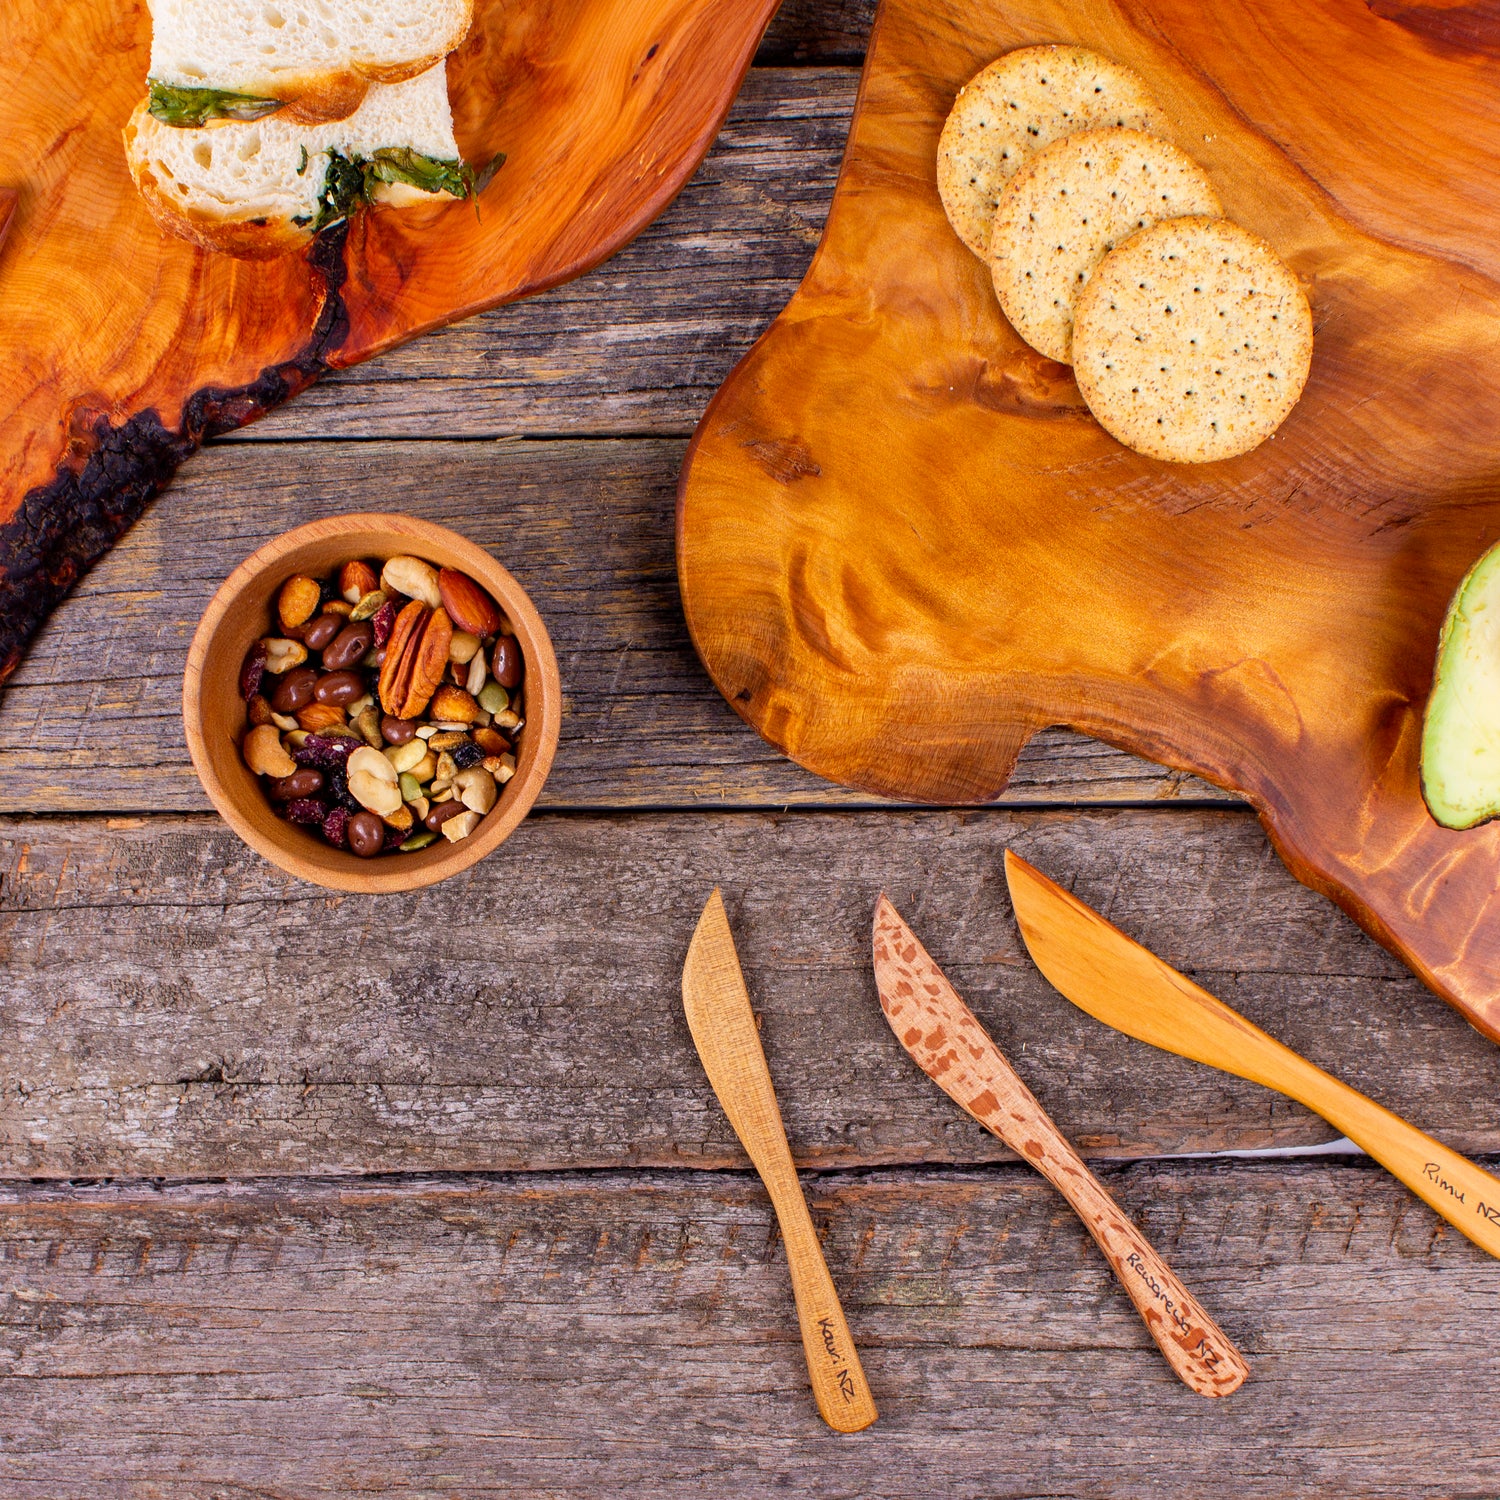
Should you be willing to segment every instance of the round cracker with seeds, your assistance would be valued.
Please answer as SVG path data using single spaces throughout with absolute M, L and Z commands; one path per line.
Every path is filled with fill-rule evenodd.
M 937 182 L 944 209 L 957 235 L 980 257 L 987 255 L 993 218 L 1001 190 L 1022 164 L 1054 141 L 1074 132 L 1113 125 L 1165 134 L 1168 128 L 1166 118 L 1134 71 L 1085 48 L 1065 45 L 1040 45 L 1013 50 L 986 67 L 960 90 L 942 132 L 937 155 Z
M 1099 423 L 1122 443 L 1154 458 L 1193 463 L 1224 459 L 1249 451 L 1274 432 L 1297 402 L 1309 374 L 1313 340 L 1312 314 L 1296 277 L 1264 240 L 1224 218 L 1188 217 L 1164 221 L 1135 234 L 1102 262 L 1079 298 L 1074 336 L 1074 369 L 1080 390 Z
M 1075 303 L 1095 269 L 1115 245 L 1155 222 L 1183 215 L 1218 215 L 1223 209 L 1206 173 L 1178 148 L 1153 135 L 1134 130 L 1111 128 L 1078 133 L 1048 146 L 1015 175 L 1002 194 L 991 233 L 990 262 L 996 294 L 1008 319 L 1026 342 L 1050 359 L 1071 363 Z

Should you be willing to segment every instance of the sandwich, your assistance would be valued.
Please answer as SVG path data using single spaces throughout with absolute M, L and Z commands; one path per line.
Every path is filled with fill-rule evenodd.
M 401 207 L 473 197 L 486 183 L 461 160 L 454 134 L 443 62 L 399 84 L 372 84 L 359 107 L 345 119 L 308 126 L 275 113 L 259 119 L 188 128 L 163 123 L 142 100 L 125 128 L 126 153 L 134 181 L 161 226 L 206 248 L 251 258 L 265 258 L 301 249 L 318 233 L 364 204 L 382 202 Z
M 340 120 L 355 114 L 372 85 L 403 83 L 430 70 L 462 42 L 472 21 L 472 0 L 150 0 L 153 30 L 149 80 L 151 114 L 163 123 L 191 129 L 222 120 L 249 122 L 275 114 L 304 124 Z
M 445 58 L 467 35 L 473 0 L 151 0 L 154 30 L 148 91 L 124 127 L 126 157 L 133 179 L 154 217 L 165 229 L 210 250 L 258 259 L 293 252 L 364 204 L 385 203 L 400 207 L 474 197 L 499 160 L 477 176 L 458 154 L 447 90 Z

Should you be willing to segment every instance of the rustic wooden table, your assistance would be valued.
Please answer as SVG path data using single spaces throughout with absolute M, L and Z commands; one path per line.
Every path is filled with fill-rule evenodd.
M 56 615 L 0 703 L 0 1170 L 0 1490 L 6 1497 L 420 1495 L 1198 1496 L 1210 1482 L 1248 1496 L 1480 1496 L 1500 1492 L 1500 1432 L 1494 1420 L 1500 1269 L 1361 1157 L 1300 1154 L 1329 1140 L 1323 1124 L 1279 1098 L 1108 1034 L 1051 993 L 1025 959 L 1009 915 L 999 855 L 1011 844 L 1277 1035 L 1466 1152 L 1500 1153 L 1500 1054 L 1279 864 L 1249 810 L 1222 793 L 1058 731 L 1037 738 L 1001 805 L 978 812 L 877 807 L 782 762 L 739 723 L 699 670 L 680 620 L 673 575 L 673 488 L 687 437 L 711 392 L 795 287 L 819 236 L 856 90 L 868 0 L 794 0 L 778 19 L 716 149 L 675 206 L 641 240 L 581 283 L 433 336 L 333 381 L 200 457 Z M 209 813 L 187 761 L 177 703 L 188 637 L 221 576 L 266 537 L 316 515 L 384 506 L 457 526 L 513 567 L 550 621 L 569 699 L 562 749 L 541 808 L 501 853 L 452 883 L 406 898 L 346 898 L 296 884 L 251 854 Z M 916 1073 L 879 1016 L 868 962 L 871 909 L 887 888 L 1063 1127 L 1253 1362 L 1252 1382 L 1225 1403 L 1207 1404 L 1176 1383 L 1090 1241 L 1062 1202 Z M 836 1439 L 815 1417 L 768 1203 L 706 1087 L 680 1012 L 678 972 L 696 916 L 712 884 L 724 886 L 789 1129 L 883 1419 L 863 1436 Z

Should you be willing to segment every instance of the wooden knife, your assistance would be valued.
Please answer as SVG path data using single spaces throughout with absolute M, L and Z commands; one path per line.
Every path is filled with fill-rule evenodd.
M 719 890 L 715 888 L 703 912 L 689 948 L 682 979 L 684 1009 L 697 1050 L 716 1095 L 772 1198 L 786 1249 L 806 1359 L 818 1410 L 831 1429 L 854 1433 L 876 1421 L 877 1412 L 797 1178 L 778 1105 Z
M 1007 850 L 1006 871 L 1015 914 L 1026 946 L 1041 972 L 1070 1001 L 1096 1019 L 1138 1040 L 1269 1087 L 1306 1106 L 1367 1152 L 1475 1244 L 1500 1259 L 1500 1180 L 1296 1054 L 1111 925 L 1099 914 Z
M 1074 1208 L 1108 1260 L 1171 1367 L 1190 1389 L 1211 1398 L 1236 1391 L 1250 1373 L 1246 1361 L 1099 1183 L 1017 1075 L 884 894 L 876 909 L 873 934 L 874 965 L 881 1005 L 895 1035 L 915 1061 L 951 1098 L 1046 1177 Z

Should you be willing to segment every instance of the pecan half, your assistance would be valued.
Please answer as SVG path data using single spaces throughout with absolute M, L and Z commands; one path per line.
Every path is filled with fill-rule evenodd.
M 388 642 L 379 681 L 379 693 L 382 706 L 386 713 L 401 719 L 416 718 L 424 711 L 441 682 L 447 666 L 453 626 L 445 609 L 432 609 L 415 599 L 397 617 Z

